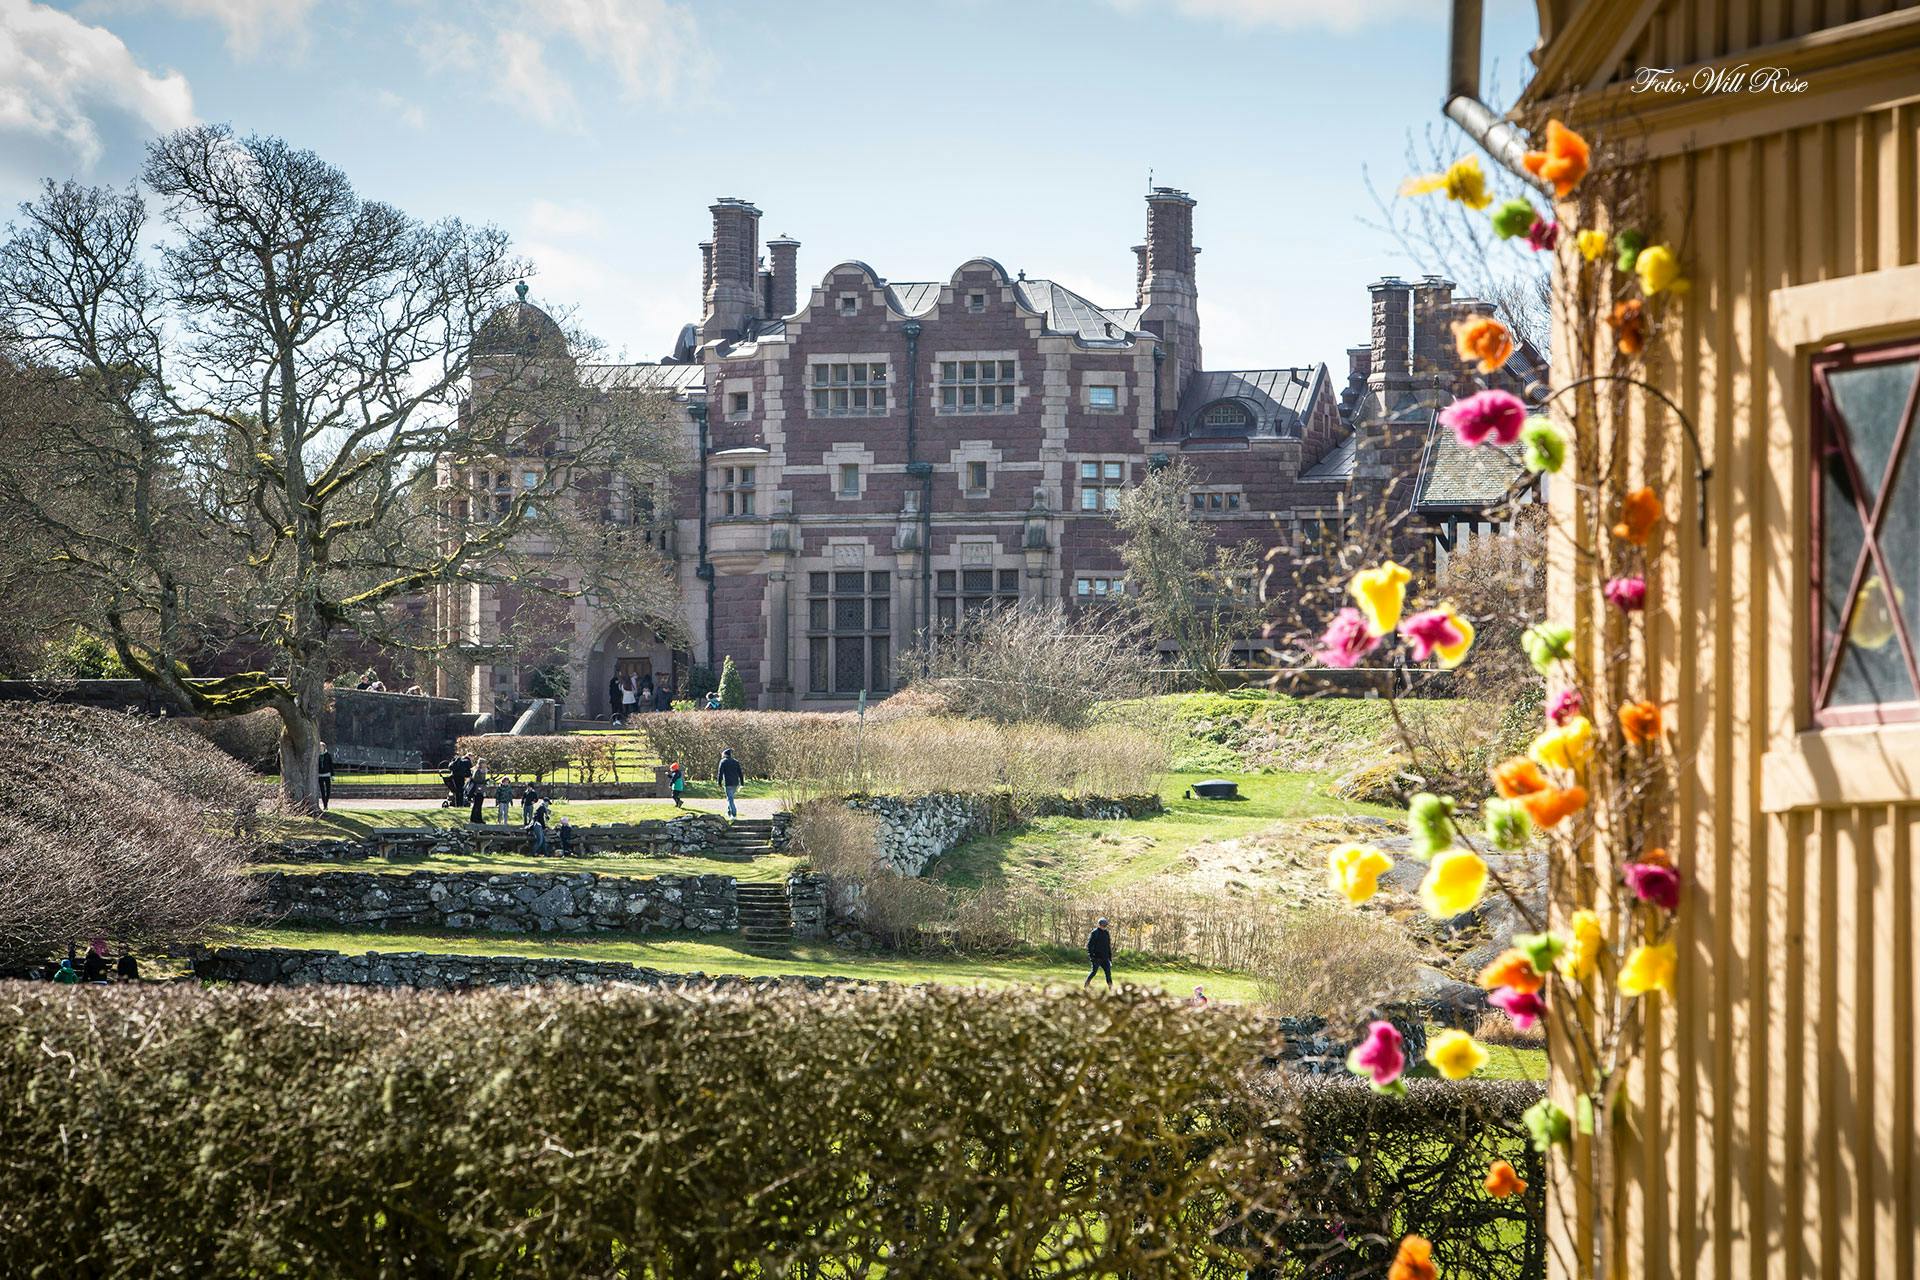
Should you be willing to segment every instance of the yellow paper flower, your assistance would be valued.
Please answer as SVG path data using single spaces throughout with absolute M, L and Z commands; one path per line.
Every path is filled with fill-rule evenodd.
M 1450 199 L 1477 210 L 1487 207 L 1493 200 L 1477 157 L 1469 156 L 1455 162 L 1443 173 L 1407 179 L 1400 188 L 1400 195 L 1417 195 L 1440 191 Z
M 1673 942 L 1655 945 L 1643 945 L 1636 948 L 1629 955 L 1619 974 L 1618 985 L 1623 994 L 1637 997 L 1656 990 L 1671 993 L 1677 965 L 1677 951 Z
M 1488 867 L 1478 855 L 1470 851 L 1454 849 L 1438 854 L 1433 858 L 1419 891 L 1423 907 L 1434 919 L 1449 919 L 1471 909 L 1481 901 L 1489 876 Z
M 1571 941 L 1558 966 L 1564 978 L 1575 981 L 1589 981 L 1597 971 L 1604 940 L 1600 917 L 1596 911 L 1589 909 L 1575 910 L 1569 920 Z
M 1855 599 L 1854 611 L 1847 630 L 1848 641 L 1856 647 L 1871 650 L 1881 650 L 1897 635 L 1893 611 L 1883 579 L 1875 573 L 1864 581 Z M 1905 603 L 1905 593 L 1895 586 L 1894 598 L 1902 607 Z
M 1608 238 L 1605 232 L 1592 229 L 1580 231 L 1576 237 L 1576 244 L 1583 258 L 1588 261 L 1594 261 L 1607 250 Z
M 1329 884 L 1355 906 L 1365 902 L 1377 893 L 1379 876 L 1391 868 L 1393 862 L 1386 854 L 1371 845 L 1348 843 L 1337 847 L 1329 853 Z
M 1490 1058 L 1487 1052 L 1469 1033 L 1456 1029 L 1448 1029 L 1437 1034 L 1429 1042 L 1425 1058 L 1445 1078 L 1451 1080 L 1465 1079 L 1484 1067 Z
M 1573 771 L 1583 767 L 1592 757 L 1594 731 L 1590 720 L 1584 716 L 1573 716 L 1565 724 L 1547 729 L 1536 738 L 1529 749 L 1529 754 L 1539 765 Z
M 1385 636 L 1398 626 L 1403 610 L 1407 585 L 1411 579 L 1411 572 L 1393 561 L 1387 561 L 1378 566 L 1357 572 L 1350 584 L 1350 593 L 1359 604 L 1373 634 Z
M 1640 251 L 1635 263 L 1635 271 L 1639 277 L 1643 293 L 1650 297 L 1669 289 L 1682 292 L 1685 287 L 1678 260 L 1666 245 L 1654 245 Z

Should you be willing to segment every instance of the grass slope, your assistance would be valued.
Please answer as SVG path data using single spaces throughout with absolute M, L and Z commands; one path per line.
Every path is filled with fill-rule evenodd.
M 572 958 L 626 962 L 671 972 L 748 976 L 801 975 L 839 976 L 889 982 L 974 986 L 1077 984 L 1086 976 L 1084 957 L 1064 949 L 1040 954 L 976 958 L 871 953 L 840 949 L 824 943 L 795 943 L 777 954 L 749 950 L 733 935 L 637 935 L 601 934 L 590 937 L 485 934 L 470 932 L 360 932 L 280 926 L 241 932 L 233 940 L 239 945 L 331 950 L 349 954 L 413 952 Z M 1116 979 L 1184 996 L 1201 983 L 1213 997 L 1236 1002 L 1251 1000 L 1257 995 L 1255 980 L 1245 975 L 1200 969 L 1161 961 L 1138 962 L 1123 952 L 1116 962 Z
M 1233 774 L 1244 798 L 1237 801 L 1212 801 L 1182 798 L 1192 784 L 1215 774 L 1188 772 L 1170 775 L 1161 788 L 1167 811 L 1150 819 L 1110 821 L 1045 817 L 1023 827 L 968 841 L 934 865 L 936 878 L 966 888 L 1007 881 L 1093 890 L 1117 888 L 1159 877 L 1186 874 L 1195 847 L 1242 838 L 1298 822 L 1302 841 L 1323 841 L 1328 837 L 1301 820 L 1361 815 L 1400 819 L 1402 812 L 1380 806 L 1342 801 L 1329 793 L 1325 776 L 1306 773 Z

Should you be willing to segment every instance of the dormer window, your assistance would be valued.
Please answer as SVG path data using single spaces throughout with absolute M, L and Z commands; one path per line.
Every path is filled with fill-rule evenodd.
M 986 297 L 984 293 L 976 292 L 969 294 L 967 298 L 967 310 L 972 313 L 983 313 L 986 308 Z
M 1230 401 L 1221 401 L 1207 407 L 1203 413 L 1201 420 L 1203 427 L 1216 430 L 1243 430 L 1251 426 L 1251 416 L 1243 406 Z
M 838 310 L 840 315 L 850 317 L 858 314 L 859 307 L 859 300 L 856 294 L 846 293 L 838 296 Z

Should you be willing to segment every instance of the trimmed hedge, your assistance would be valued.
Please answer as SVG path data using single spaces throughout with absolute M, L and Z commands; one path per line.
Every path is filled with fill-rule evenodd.
M 1259 1074 L 1270 1026 L 1249 1012 L 1216 1008 L 1198 1014 L 1153 996 L 930 989 L 775 997 L 612 988 L 433 995 L 304 989 L 68 989 L 10 983 L 0 994 L 0 1253 L 12 1275 L 687 1276 L 867 1275 L 960 1277 L 1377 1274 L 1370 1249 L 1303 1271 L 1336 1206 L 1348 1239 L 1397 1216 L 1440 1239 L 1451 1216 L 1481 1222 L 1480 1151 L 1423 1163 L 1406 1193 L 1384 1183 L 1361 1147 L 1325 1147 L 1401 1117 L 1342 1088 L 1319 1095 Z M 1496 1240 L 1497 1254 L 1458 1274 L 1517 1275 L 1521 1244 Z M 1415 1090 L 1417 1122 L 1451 1125 L 1464 1116 Z M 1452 1130 L 1412 1134 L 1412 1153 L 1450 1144 Z

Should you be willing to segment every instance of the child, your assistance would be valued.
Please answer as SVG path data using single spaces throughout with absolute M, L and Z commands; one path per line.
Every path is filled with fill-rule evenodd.
M 503 826 L 509 824 L 511 819 L 511 811 L 514 793 L 514 783 L 510 777 L 502 776 L 495 789 L 496 821 Z
M 568 818 L 564 816 L 558 820 L 557 829 L 558 845 L 561 856 L 570 856 L 573 852 L 573 829 Z
M 673 802 L 676 808 L 683 808 L 683 796 L 686 786 L 686 774 L 680 763 L 674 762 L 669 767 L 669 776 L 670 786 Z

